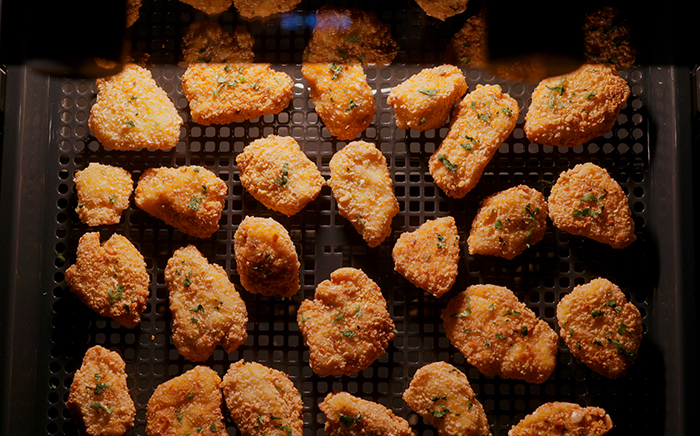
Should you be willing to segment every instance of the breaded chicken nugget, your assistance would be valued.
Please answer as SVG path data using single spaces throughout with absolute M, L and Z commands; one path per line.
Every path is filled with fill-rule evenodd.
M 253 62 L 254 58 L 253 48 L 254 44 L 254 38 L 248 31 L 241 27 L 236 27 L 233 32 L 226 32 L 217 22 L 205 20 L 191 23 L 182 40 L 182 60 L 181 65 L 186 65 L 197 62 L 216 63 L 232 62 L 239 63 Z
M 450 216 L 432 220 L 428 220 L 413 232 L 405 232 L 397 240 L 392 251 L 392 255 L 395 266 L 395 270 L 416 286 L 439 298 L 452 287 L 458 274 L 459 252 L 459 238 L 454 218 Z
M 217 15 L 227 11 L 232 5 L 232 0 L 179 0 L 182 2 L 191 6 L 196 9 L 201 11 L 209 15 Z
M 639 310 L 633 304 L 628 302 L 620 288 L 606 279 L 598 278 L 586 284 L 577 286 L 561 300 L 557 307 L 557 317 L 560 328 L 560 335 L 573 355 L 593 370 L 609 378 L 617 378 L 623 376 L 635 360 L 642 338 L 643 324 Z
M 487 66 L 486 16 L 482 11 L 468 18 L 463 26 L 451 39 L 446 49 L 445 58 L 448 63 L 459 64 L 463 64 L 477 68 L 483 68 Z
M 247 338 L 246 326 L 248 321 L 246 307 L 224 269 L 219 264 L 210 263 L 192 244 L 177 250 L 168 261 L 165 271 L 165 279 L 169 292 L 169 306 L 172 313 L 173 325 L 173 341 L 179 353 L 189 360 L 196 362 L 207 360 L 214 352 L 217 344 L 221 344 L 227 354 L 244 344 Z
M 602 436 L 612 429 L 613 421 L 603 408 L 593 407 L 582 407 L 575 403 L 554 402 L 543 404 L 532 413 L 524 418 L 508 432 L 508 436 L 557 436 L 565 434 L 592 436 Z
M 248 18 L 261 17 L 266 17 L 271 15 L 289 11 L 296 8 L 301 0 L 233 0 L 234 5 L 241 16 Z
M 406 420 L 396 415 L 389 409 L 380 404 L 356 397 L 346 392 L 328 393 L 324 401 L 319 404 L 319 409 L 326 415 L 326 421 L 324 429 L 327 436 L 346 436 L 375 434 L 386 436 L 415 436 Z
M 139 11 L 142 4 L 142 0 L 126 0 L 126 23 L 127 27 L 132 26 L 138 19 L 140 15 Z
M 224 198 L 228 189 L 227 184 L 208 169 L 198 166 L 186 166 L 177 168 L 149 168 L 140 176 L 135 192 L 135 202 L 138 207 L 153 216 L 189 235 L 200 238 L 209 238 L 219 227 L 219 222 L 225 203 Z
M 451 343 L 460 350 L 467 360 L 485 375 L 519 379 L 532 383 L 541 383 L 548 379 L 556 365 L 557 343 L 558 337 L 545 321 L 539 320 L 525 304 L 519 302 L 516 296 L 508 288 L 491 285 L 473 285 L 463 292 L 451 299 L 441 316 L 443 320 L 447 336 Z
M 302 72 L 310 87 L 310 95 L 317 113 L 330 133 L 342 140 L 352 140 L 370 125 L 374 117 L 376 108 L 372 90 L 367 83 L 367 79 L 362 67 L 359 63 L 311 63 L 305 62 L 302 66 Z
M 429 170 L 437 185 L 449 196 L 455 198 L 462 198 L 475 187 L 485 168 L 499 147 L 511 133 L 515 127 L 519 112 L 518 102 L 504 93 L 499 85 L 477 85 L 476 90 L 466 95 L 455 109 L 448 134 L 429 161 Z
M 591 140 L 611 130 L 623 105 L 629 96 L 630 89 L 625 80 L 620 77 L 614 67 L 600 64 L 584 64 L 574 72 L 564 75 L 552 77 L 542 80 L 535 89 L 532 95 L 532 100 L 525 117 L 524 130 L 529 141 L 545 145 L 573 147 Z
M 70 290 L 85 304 L 100 315 L 109 317 L 126 327 L 135 327 L 141 320 L 141 314 L 145 308 L 149 293 L 149 275 L 146 270 L 146 264 L 142 255 L 126 237 L 114 234 L 101 245 L 99 232 L 91 232 L 83 235 L 79 240 L 76 263 L 66 270 L 66 277 Z
M 129 201 L 133 188 L 133 181 L 130 173 L 122 168 L 96 163 L 91 163 L 84 170 L 76 172 L 74 179 L 78 197 L 78 205 L 75 209 L 81 221 L 90 226 L 118 224 L 121 218 L 121 213 L 129 207 Z
M 470 254 L 492 255 L 511 260 L 528 248 L 542 240 L 546 231 L 546 221 L 548 214 L 547 204 L 544 197 L 540 192 L 525 185 L 521 185 L 499 192 L 495 193 L 481 201 L 480 206 L 473 221 L 469 237 L 467 241 Z
M 628 68 L 634 64 L 636 57 L 636 48 L 631 33 L 630 27 L 621 15 L 619 10 L 611 6 L 604 6 L 588 14 L 584 18 L 583 31 L 584 55 L 588 62 L 593 63 L 609 64 L 619 67 Z
M 403 399 L 409 407 L 438 429 L 438 433 L 442 436 L 482 436 L 491 435 L 487 418 L 483 407 L 476 397 L 465 374 L 446 362 L 433 362 L 418 369 L 410 383 L 409 388 L 403 392 Z
M 310 40 L 305 50 L 303 57 L 303 62 L 320 63 L 334 63 L 338 64 L 358 62 L 363 65 L 372 64 L 390 64 L 396 55 L 398 45 L 392 37 L 388 26 L 378 20 L 374 14 L 355 8 L 348 8 L 326 5 L 322 5 L 316 14 L 316 23 Z
M 234 236 L 234 247 L 236 263 L 236 269 L 240 277 L 241 285 L 249 292 L 267 296 L 278 295 L 284 297 L 290 297 L 298 292 L 300 288 L 299 279 L 299 271 L 300 265 L 294 245 L 286 229 L 272 218 L 262 218 L 246 216 L 238 227 Z
M 331 273 L 330 280 L 323 281 L 317 287 L 314 300 L 303 300 L 298 310 L 297 319 L 300 329 L 310 353 L 310 365 L 313 371 L 320 375 L 350 375 L 365 369 L 385 352 L 390 342 L 395 338 L 394 324 L 387 310 L 386 302 L 379 287 L 362 270 L 351 268 L 342 268 Z
M 97 345 L 87 350 L 80 367 L 74 375 L 68 400 L 66 404 L 76 424 L 82 432 L 92 436 L 103 435 L 121 436 L 133 427 L 135 412 L 135 407 L 127 386 L 125 364 L 119 354 Z
M 330 178 L 327 183 L 331 188 L 338 207 L 339 214 L 348 220 L 363 237 L 370 247 L 378 247 L 391 232 L 391 222 L 393 218 L 399 211 L 399 206 L 394 194 L 392 181 L 387 166 L 385 157 L 373 144 L 362 141 L 356 141 L 348 144 L 342 149 L 334 154 L 329 163 L 330 171 Z
M 443 65 L 438 67 L 425 69 L 392 89 L 389 94 L 387 102 L 395 111 L 397 127 L 401 129 L 412 129 L 423 131 L 443 127 L 455 103 L 463 97 L 468 88 L 464 76 L 459 68 L 451 65 Z
M 182 120 L 173 104 L 163 89 L 161 89 L 153 79 L 150 71 L 134 64 L 126 64 L 118 74 L 105 78 L 96 79 L 98 91 L 96 103 L 92 106 L 88 124 L 91 131 L 103 146 L 116 150 L 155 149 L 169 149 L 176 146 L 179 139 Z
M 205 366 L 195 366 L 194 368 L 161 384 L 156 388 L 148 402 L 146 418 L 146 436 L 211 435 L 228 436 L 222 412 L 222 393 L 220 387 L 221 379 L 215 371 Z
M 437 18 L 440 20 L 444 21 L 445 19 L 464 12 L 466 10 L 469 0 L 416 0 L 416 2 L 427 15 Z
M 636 240 L 634 223 L 632 219 L 627 197 L 618 183 L 608 174 L 606 170 L 592 163 L 577 164 L 573 169 L 561 173 L 557 181 L 551 190 L 548 200 L 549 213 L 554 225 L 558 228 L 572 234 L 584 236 L 602 243 L 608 244 L 615 248 L 622 248 L 626 247 Z
M 294 384 L 284 372 L 270 368 L 255 362 L 246 362 L 242 360 L 231 364 L 221 383 L 226 404 L 235 423 L 241 433 L 245 435 L 260 436 L 267 434 L 293 436 L 301 436 L 303 432 L 303 421 L 301 416 L 303 405 L 300 395 Z
M 252 141 L 236 158 L 236 164 L 240 171 L 240 178 L 242 186 L 257 200 L 270 209 L 290 216 L 299 212 L 318 196 L 325 182 L 317 166 L 304 153 L 294 138 L 271 135 Z

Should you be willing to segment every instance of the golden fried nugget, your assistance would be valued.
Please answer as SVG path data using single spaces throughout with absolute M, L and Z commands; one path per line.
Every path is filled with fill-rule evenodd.
M 236 158 L 236 164 L 240 171 L 240 178 L 242 186 L 257 200 L 270 209 L 290 216 L 299 212 L 318 196 L 325 182 L 317 166 L 304 153 L 294 138 L 271 135 L 252 141 Z
M 116 150 L 155 149 L 169 149 L 175 147 L 178 143 L 182 121 L 174 105 L 163 89 L 159 87 L 153 78 L 150 71 L 135 64 L 126 64 L 118 74 L 105 78 L 96 79 L 98 91 L 96 103 L 92 106 L 88 124 L 91 131 L 103 146 Z
M 548 78 L 541 81 L 532 93 L 532 100 L 525 117 L 524 130 L 529 141 L 545 145 L 573 147 L 587 142 L 610 131 L 614 125 L 620 111 L 630 94 L 630 89 L 625 80 L 620 77 L 614 67 L 600 64 L 585 64 L 572 73 Z
M 466 95 L 454 111 L 449 132 L 439 147 L 429 160 L 429 171 L 436 183 L 449 197 L 462 198 L 475 187 L 485 168 L 497 150 L 514 129 L 519 113 L 519 107 L 517 101 L 503 92 L 499 85 L 477 85 L 476 90 Z
M 407 405 L 437 429 L 440 436 L 482 436 L 491 435 L 487 418 L 484 410 L 471 387 L 466 375 L 453 366 L 445 362 L 433 362 L 418 369 L 410 383 L 409 387 L 403 392 L 403 398 Z
M 487 66 L 486 16 L 482 11 L 468 18 L 463 26 L 451 39 L 446 49 L 445 58 L 447 62 L 457 64 L 463 64 L 477 68 L 483 68 Z
M 135 414 L 135 407 L 127 386 L 127 376 L 125 372 L 125 363 L 119 354 L 96 345 L 87 350 L 83 358 L 81 366 L 74 375 L 66 405 L 80 431 L 92 436 L 102 435 L 119 436 L 130 430 L 133 426 Z
M 320 63 L 334 63 L 338 64 L 358 62 L 363 65 L 372 64 L 390 64 L 396 55 L 398 47 L 390 32 L 389 27 L 376 18 L 374 14 L 355 8 L 348 8 L 326 5 L 322 5 L 316 14 L 316 23 L 310 40 L 305 50 L 303 57 L 303 62 Z
M 327 436 L 347 436 L 377 434 L 384 436 L 415 436 L 406 420 L 396 415 L 389 409 L 380 404 L 356 397 L 346 392 L 328 393 L 324 401 L 319 404 L 319 409 L 326 415 L 326 421 L 324 429 Z
M 142 0 L 126 0 L 126 23 L 127 27 L 132 26 L 138 19 L 140 15 L 139 11 L 142 4 Z
M 544 197 L 540 192 L 525 185 L 520 185 L 500 192 L 495 193 L 481 201 L 480 206 L 472 223 L 471 230 L 467 242 L 470 254 L 492 255 L 511 260 L 526 249 L 542 240 L 546 231 L 548 213 L 547 204 Z
M 507 288 L 493 285 L 472 285 L 463 292 L 451 299 L 441 316 L 443 320 L 447 336 L 451 343 L 460 350 L 470 364 L 486 375 L 525 380 L 530 383 L 541 383 L 548 379 L 556 365 L 557 345 L 558 337 L 546 322 L 541 320 Z
M 208 238 L 219 229 L 219 222 L 225 203 L 224 198 L 228 189 L 226 183 L 209 170 L 199 166 L 186 166 L 177 168 L 149 168 L 140 176 L 135 192 L 135 202 L 138 207 L 153 216 L 189 235 L 200 238 Z
M 232 5 L 232 0 L 179 0 L 182 2 L 191 6 L 196 9 L 201 11 L 209 15 L 217 15 L 227 11 Z
M 221 344 L 226 353 L 230 353 L 246 342 L 247 336 L 246 327 L 248 319 L 246 307 L 224 269 L 216 263 L 210 264 L 194 245 L 189 245 L 177 250 L 168 261 L 165 271 L 165 279 L 169 292 L 169 306 L 172 313 L 173 325 L 173 341 L 179 353 L 189 360 L 196 362 L 207 360 L 214 352 L 217 344 Z
M 250 120 L 266 115 L 279 113 L 288 105 L 292 98 L 293 80 L 285 73 L 277 72 L 271 69 L 269 64 L 251 63 L 224 64 L 195 63 L 189 65 L 182 78 L 182 84 L 185 95 L 189 103 L 190 111 L 193 121 L 202 125 L 225 124 L 246 120 Z
M 100 315 L 112 318 L 121 325 L 127 327 L 135 327 L 141 320 L 141 314 L 145 308 L 149 293 L 149 275 L 146 270 L 146 264 L 142 255 L 125 236 L 114 234 L 101 245 L 99 232 L 91 232 L 83 235 L 79 240 L 76 263 L 66 270 L 66 277 L 70 290 L 85 304 Z
M 443 21 L 447 18 L 451 17 L 464 12 L 466 10 L 469 0 L 416 0 L 416 2 L 427 15 L 431 16 Z
M 120 220 L 122 212 L 129 207 L 129 199 L 133 190 L 133 181 L 130 173 L 122 168 L 92 162 L 84 170 L 76 172 L 74 179 L 78 197 L 78 205 L 75 209 L 81 221 L 90 226 L 118 224 Z
M 236 263 L 236 269 L 239 275 L 241 284 L 248 292 L 267 296 L 278 295 L 284 297 L 290 297 L 300 290 L 299 273 L 300 264 L 295 247 L 286 229 L 279 223 L 271 218 L 263 218 L 246 216 L 238 227 L 234 236 L 234 247 Z
M 222 393 L 220 387 L 221 379 L 215 371 L 205 366 L 195 366 L 194 368 L 157 386 L 148 402 L 146 416 L 147 420 L 146 429 L 146 435 L 151 436 L 210 435 L 228 436 L 221 408 L 222 404 Z
M 413 232 L 405 232 L 397 240 L 392 251 L 392 255 L 395 266 L 395 270 L 416 286 L 439 298 L 452 287 L 455 282 L 458 273 L 459 253 L 459 238 L 454 218 L 449 216 L 432 220 L 428 220 Z
M 395 111 L 397 127 L 401 129 L 412 129 L 423 131 L 442 127 L 446 122 L 450 112 L 457 101 L 461 99 L 467 91 L 468 86 L 460 69 L 451 65 L 443 65 L 438 67 L 425 69 L 392 89 L 389 94 L 387 102 Z
M 254 39 L 250 32 L 239 26 L 235 28 L 233 32 L 226 32 L 218 22 L 205 20 L 192 23 L 183 37 L 182 46 L 182 65 L 199 62 L 227 63 L 225 62 L 246 63 L 253 62 L 254 58 L 253 48 L 254 44 Z
M 376 108 L 372 90 L 367 83 L 367 79 L 362 67 L 359 63 L 312 63 L 304 62 L 302 66 L 302 72 L 310 87 L 310 95 L 313 101 L 315 110 L 330 133 L 342 140 L 352 140 L 370 125 L 375 115 Z
M 636 48 L 631 33 L 630 26 L 625 22 L 618 9 L 611 6 L 604 6 L 585 16 L 583 28 L 584 55 L 588 62 L 593 63 L 609 64 L 619 67 L 628 68 L 634 64 L 636 57 Z
M 544 403 L 532 413 L 524 418 L 509 430 L 508 436 L 558 436 L 564 434 L 592 436 L 602 436 L 612 429 L 613 421 L 603 408 L 593 407 L 582 407 L 577 404 L 560 402 Z
M 632 219 L 627 197 L 618 183 L 608 174 L 606 170 L 592 163 L 577 164 L 573 169 L 561 173 L 557 181 L 551 190 L 548 200 L 549 213 L 554 226 L 571 234 L 584 236 L 602 243 L 610 245 L 614 248 L 622 248 L 626 247 L 636 240 L 634 223 Z
M 342 149 L 334 154 L 329 163 L 330 171 L 330 178 L 327 183 L 331 188 L 338 207 L 339 214 L 348 220 L 363 237 L 367 243 L 369 247 L 378 247 L 385 238 L 391 234 L 391 222 L 393 218 L 399 211 L 399 206 L 394 194 L 392 181 L 387 167 L 386 158 L 373 144 L 362 141 L 356 141 L 348 144 Z
M 266 434 L 294 436 L 301 436 L 303 432 L 303 421 L 301 416 L 303 405 L 300 395 L 294 384 L 284 372 L 270 368 L 255 362 L 246 362 L 241 360 L 231 364 L 221 383 L 226 404 L 237 427 L 242 434 L 260 436 Z
M 395 338 L 394 324 L 387 310 L 386 302 L 379 287 L 362 270 L 351 268 L 341 268 L 331 273 L 330 280 L 325 280 L 318 285 L 313 300 L 307 299 L 301 302 L 297 315 L 299 327 L 310 353 L 310 365 L 313 371 L 320 375 L 350 375 L 365 369 L 385 352 L 390 342 Z
M 642 338 L 643 324 L 639 310 L 633 304 L 628 302 L 620 288 L 606 279 L 598 278 L 586 284 L 577 286 L 558 303 L 557 310 L 557 317 L 560 328 L 560 335 L 574 356 L 595 371 L 609 378 L 617 378 L 623 376 L 635 360 Z
M 250 18 L 259 17 L 265 17 L 276 14 L 289 11 L 296 8 L 301 0 L 233 0 L 234 5 L 242 17 Z

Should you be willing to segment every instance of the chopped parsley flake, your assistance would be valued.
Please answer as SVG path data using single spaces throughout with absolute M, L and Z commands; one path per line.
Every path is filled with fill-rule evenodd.
M 336 324 L 338 322 L 344 317 L 345 313 L 343 312 L 341 312 L 333 319 L 332 324 Z
M 96 402 L 88 406 L 92 409 L 100 409 L 104 411 L 109 414 L 111 414 L 115 407 L 113 406 L 108 408 L 99 402 Z
M 199 195 L 192 195 L 190 200 L 187 206 L 189 208 L 196 212 L 197 211 L 199 210 L 201 205 L 203 201 L 203 196 Z
M 285 189 L 288 185 L 289 162 L 285 162 L 282 169 L 280 176 L 274 183 L 281 186 Z
M 108 290 L 107 292 L 109 296 L 110 301 L 110 305 L 114 303 L 116 301 L 122 300 L 123 298 L 123 293 L 124 287 L 123 285 L 119 285 L 115 290 Z
M 481 120 L 488 122 L 490 122 L 490 114 L 488 113 L 478 113 L 477 116 L 478 119 Z
M 358 105 L 353 99 L 350 99 L 348 109 L 347 107 L 346 111 L 349 111 L 356 107 L 359 107 L 359 103 Z
M 450 172 L 455 173 L 457 169 L 457 166 L 449 161 L 447 157 L 445 157 L 445 155 L 441 153 L 440 152 L 437 156 L 439 161 L 447 168 Z
M 502 224 L 501 219 L 497 219 L 494 225 L 494 227 L 498 230 L 502 230 Z
M 355 332 L 352 330 L 341 330 L 340 333 L 346 337 L 350 338 L 355 336 Z
M 125 121 L 125 125 L 128 127 L 132 128 L 136 126 L 135 125 L 134 121 L 130 120 L 126 120 L 128 121 Z
M 330 71 L 334 73 L 332 77 L 331 76 L 331 80 L 333 80 L 337 79 L 342 70 L 341 66 L 334 63 L 329 67 Z
M 422 87 L 418 89 L 418 93 L 419 92 L 430 97 L 432 97 L 436 95 L 439 91 L 439 89 L 427 89 L 423 87 Z
M 603 316 L 604 314 L 603 310 L 595 309 L 591 312 L 591 316 L 594 318 L 598 317 L 599 316 Z
M 356 416 L 355 417 L 347 415 L 340 413 L 339 416 L 339 420 L 343 427 L 349 427 L 355 424 L 360 422 L 362 418 L 362 414 L 360 413 Z

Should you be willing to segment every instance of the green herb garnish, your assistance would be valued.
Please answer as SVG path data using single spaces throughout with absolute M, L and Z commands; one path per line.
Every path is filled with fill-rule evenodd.
M 439 91 L 439 89 L 427 89 L 423 87 L 422 87 L 418 89 L 418 93 L 419 92 L 430 97 L 432 97 L 436 95 Z
M 441 153 L 440 152 L 437 156 L 439 161 L 447 168 L 450 172 L 455 173 L 457 169 L 457 166 L 449 161 L 445 155 Z
M 88 406 L 92 409 L 100 409 L 104 411 L 109 414 L 111 414 L 115 407 L 113 406 L 108 408 L 103 405 L 99 402 L 96 402 Z
M 285 189 L 288 185 L 289 162 L 285 162 L 282 169 L 280 176 L 274 183 L 281 186 Z

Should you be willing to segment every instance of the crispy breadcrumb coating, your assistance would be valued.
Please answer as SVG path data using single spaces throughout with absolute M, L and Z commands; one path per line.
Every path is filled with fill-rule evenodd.
M 356 397 L 346 392 L 335 392 L 327 395 L 323 402 L 319 403 L 319 409 L 326 415 L 326 421 L 324 429 L 327 436 L 346 436 L 378 434 L 384 436 L 415 436 L 406 420 L 396 415 L 389 409 L 380 404 Z
M 100 315 L 112 318 L 122 326 L 133 327 L 140 323 L 142 313 L 145 308 L 149 293 L 149 275 L 146 270 L 146 264 L 142 255 L 126 237 L 114 233 L 105 243 L 101 244 L 99 232 L 91 232 L 83 235 L 79 240 L 76 263 L 66 270 L 66 279 L 70 289 L 82 302 Z
M 234 247 L 237 273 L 239 274 L 241 284 L 248 292 L 269 296 L 276 295 L 289 298 L 300 290 L 299 275 L 300 263 L 293 243 L 286 229 L 279 223 L 271 218 L 263 218 L 246 216 L 238 227 L 234 236 Z
M 509 430 L 508 436 L 559 436 L 563 434 L 594 436 L 602 436 L 612 429 L 613 425 L 612 418 L 600 407 L 582 407 L 577 404 L 561 402 L 544 403 L 532 413 L 524 418 Z
M 310 202 L 316 199 L 325 183 L 324 179 L 317 167 L 304 153 L 294 138 L 272 135 L 252 141 L 244 148 L 243 152 L 236 157 L 236 165 L 240 171 L 240 178 L 242 186 L 257 200 L 268 208 L 289 216 L 294 215 L 302 210 Z
M 75 209 L 82 223 L 92 226 L 117 224 L 120 220 L 122 212 L 129 207 L 129 201 L 133 188 L 133 181 L 130 173 L 122 168 L 91 162 L 85 170 L 77 171 L 73 180 L 75 184 L 79 203 Z
M 127 386 L 127 376 L 125 372 L 125 363 L 119 354 L 96 345 L 87 350 L 83 358 L 81 366 L 75 373 L 71 384 L 69 397 L 66 404 L 76 424 L 82 432 L 91 436 L 103 435 L 116 436 L 121 436 L 132 428 L 135 415 L 135 407 Z
M 392 181 L 387 167 L 386 158 L 373 144 L 362 141 L 356 141 L 348 144 L 342 149 L 334 154 L 329 163 L 330 171 L 330 178 L 327 183 L 331 188 L 338 207 L 339 214 L 348 220 L 363 237 L 367 243 L 369 247 L 378 247 L 391 232 L 391 222 L 393 218 L 399 211 L 399 206 L 394 194 Z
M 209 170 L 199 166 L 186 166 L 177 168 L 148 168 L 140 177 L 135 192 L 135 202 L 138 207 L 153 216 L 189 235 L 200 238 L 208 238 L 219 229 L 219 222 L 225 203 L 224 198 L 228 189 L 226 183 Z
M 158 436 L 203 435 L 208 436 L 213 435 L 228 436 L 222 412 L 222 393 L 220 387 L 221 379 L 215 371 L 205 366 L 196 366 L 184 373 L 158 385 L 148 402 L 146 416 L 147 420 L 146 429 L 146 436 Z
M 466 10 L 469 0 L 416 0 L 416 2 L 427 15 L 443 21 L 447 18 L 451 17 L 464 12 Z
M 453 217 L 449 216 L 432 220 L 428 220 L 413 232 L 405 232 L 397 240 L 392 251 L 392 255 L 395 266 L 395 270 L 416 286 L 439 298 L 452 287 L 455 282 L 458 273 L 459 253 L 459 238 L 455 221 Z
M 169 149 L 175 147 L 178 143 L 182 121 L 174 105 L 163 89 L 159 87 L 153 78 L 150 71 L 135 64 L 125 64 L 122 70 L 116 75 L 96 80 L 98 91 L 96 102 L 92 107 L 88 123 L 90 129 L 102 146 L 117 150 L 156 149 Z
M 250 32 L 240 26 L 235 28 L 233 32 L 226 32 L 218 22 L 205 20 L 191 23 L 183 37 L 182 44 L 182 60 L 181 65 L 185 66 L 191 63 L 203 62 L 224 63 L 228 62 L 237 63 L 251 63 L 254 59 L 253 47 L 254 39 Z
M 560 328 L 560 334 L 573 356 L 580 360 L 590 368 L 608 378 L 617 378 L 623 376 L 635 360 L 642 338 L 643 324 L 639 310 L 627 300 L 620 288 L 605 278 L 597 278 L 586 284 L 577 286 L 561 300 L 557 307 L 557 318 Z
M 189 65 L 182 78 L 182 84 L 185 95 L 189 103 L 191 118 L 197 123 L 207 126 L 213 124 L 226 124 L 246 120 L 250 120 L 266 115 L 279 113 L 287 107 L 292 98 L 293 80 L 285 73 L 277 72 L 271 69 L 269 64 L 251 63 L 195 63 Z
M 179 0 L 182 2 L 191 6 L 196 9 L 201 11 L 209 15 L 217 15 L 227 11 L 232 5 L 232 0 Z
M 629 68 L 634 64 L 636 57 L 636 48 L 631 33 L 631 29 L 622 16 L 619 10 L 611 6 L 604 6 L 586 15 L 583 26 L 584 54 L 588 62 L 592 63 L 611 64 L 619 68 Z
M 463 26 L 451 39 L 446 49 L 445 58 L 448 63 L 452 63 L 456 65 L 462 64 L 477 68 L 485 68 L 487 64 L 486 17 L 482 11 L 468 18 Z
M 470 254 L 492 255 L 511 260 L 528 248 L 542 240 L 546 231 L 548 211 L 546 200 L 540 192 L 524 185 L 520 185 L 494 194 L 482 200 L 476 215 L 472 223 L 470 234 L 467 242 Z
M 386 102 L 394 109 L 397 127 L 401 129 L 412 129 L 423 131 L 443 127 L 453 107 L 464 95 L 467 91 L 468 86 L 460 69 L 451 65 L 443 65 L 438 67 L 424 69 L 420 72 L 392 89 Z
M 636 240 L 634 223 L 632 219 L 627 197 L 618 183 L 608 174 L 606 170 L 592 163 L 577 164 L 573 169 L 561 173 L 548 198 L 549 213 L 554 225 L 558 228 L 572 234 L 581 235 L 616 248 L 625 248 Z
M 302 0 L 233 0 L 234 5 L 242 17 L 250 18 L 259 17 L 265 17 L 276 14 L 289 11 L 294 9 Z
M 466 95 L 454 110 L 449 132 L 439 147 L 429 160 L 429 171 L 436 183 L 449 197 L 462 198 L 475 187 L 485 168 L 497 150 L 514 129 L 519 113 L 519 107 L 517 101 L 503 92 L 499 85 L 477 85 L 476 90 Z
M 303 425 L 302 414 L 303 404 L 299 393 L 294 384 L 284 372 L 270 368 L 255 362 L 246 362 L 242 360 L 231 364 L 221 383 L 226 404 L 233 420 L 241 433 L 245 435 L 256 436 L 261 436 L 266 434 L 299 436 L 303 435 Z
M 352 268 L 342 268 L 331 273 L 330 280 L 325 280 L 318 285 L 313 300 L 303 300 L 297 312 L 297 322 L 310 353 L 310 366 L 315 373 L 321 375 L 350 375 L 365 369 L 385 352 L 390 342 L 395 338 L 394 324 L 387 310 L 386 302 L 378 285 L 361 270 Z
M 549 378 L 556 366 L 557 344 L 558 338 L 556 334 L 545 321 L 541 320 L 507 288 L 493 285 L 473 285 L 463 292 L 451 299 L 441 316 L 443 320 L 447 336 L 451 343 L 462 352 L 468 362 L 476 367 L 485 375 L 525 380 L 530 383 L 541 383 Z
M 190 245 L 177 250 L 168 261 L 165 271 L 165 279 L 169 292 L 169 304 L 173 322 L 173 341 L 179 353 L 191 361 L 198 362 L 206 360 L 214 353 L 216 346 L 220 343 L 226 353 L 230 353 L 246 342 L 247 336 L 246 326 L 248 319 L 245 304 L 229 279 L 225 270 L 219 265 L 215 263 L 210 264 L 194 245 Z
M 610 131 L 614 125 L 620 111 L 630 94 L 630 89 L 625 80 L 620 77 L 614 67 L 600 64 L 584 64 L 572 73 L 548 78 L 541 81 L 532 93 L 532 100 L 525 117 L 524 129 L 529 141 L 545 145 L 573 147 L 587 142 Z
M 142 4 L 142 0 L 126 0 L 126 26 L 129 27 L 133 25 L 138 19 L 140 15 L 139 11 Z
M 437 429 L 440 436 L 486 436 L 491 434 L 487 418 L 483 407 L 476 397 L 465 374 L 452 365 L 445 362 L 433 362 L 422 367 L 417 370 L 408 388 L 403 392 L 403 398 L 407 405 Z

